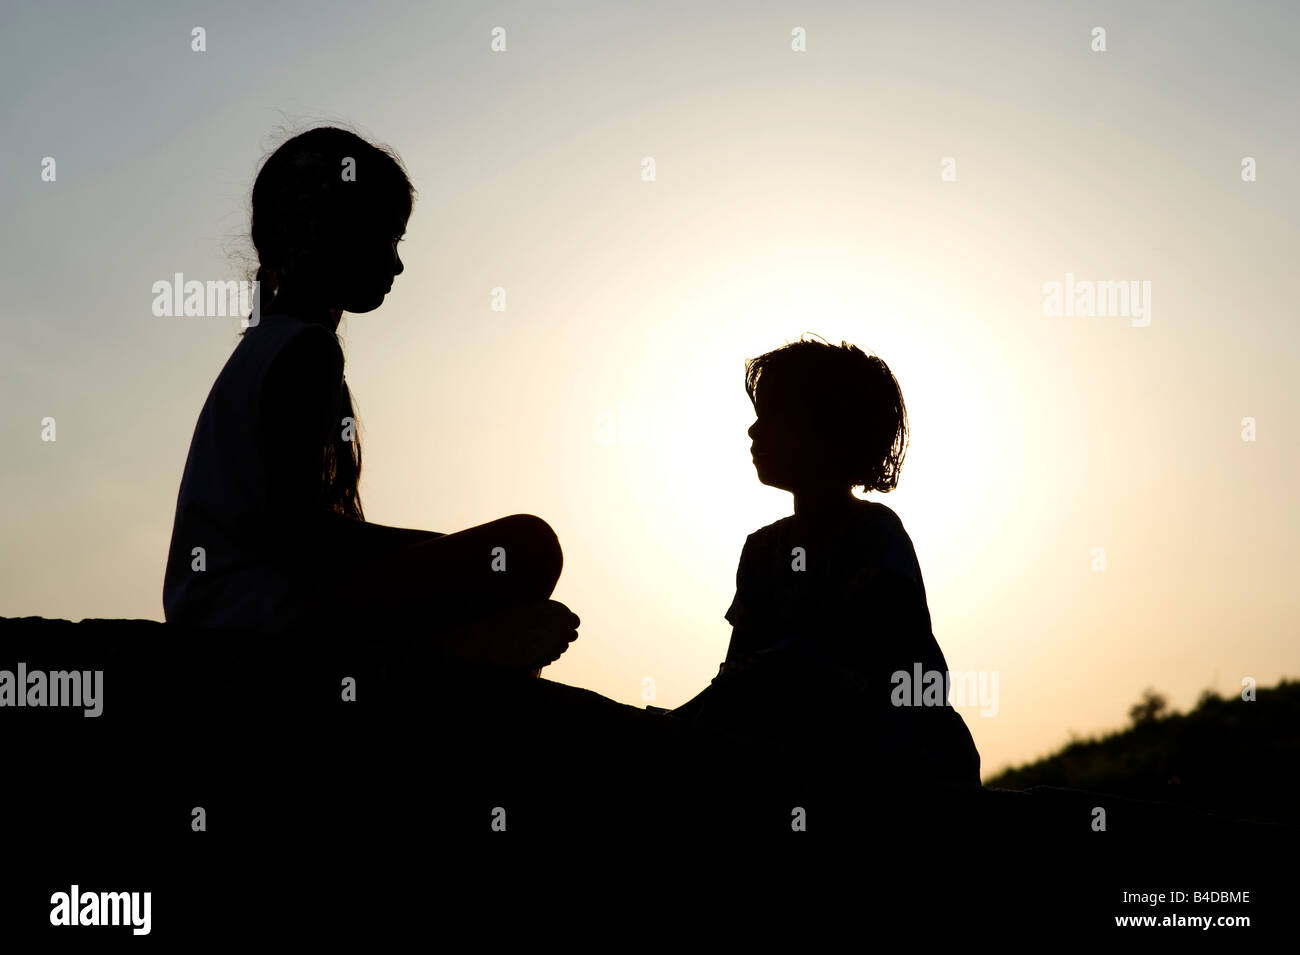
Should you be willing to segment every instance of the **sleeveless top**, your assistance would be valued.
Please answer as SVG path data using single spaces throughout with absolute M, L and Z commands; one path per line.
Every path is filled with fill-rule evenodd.
M 260 403 L 263 387 L 275 358 L 301 336 L 316 336 L 319 346 L 336 359 L 320 369 L 326 380 L 321 399 L 338 411 L 342 386 L 342 351 L 333 333 L 323 326 L 283 314 L 264 314 L 241 338 L 214 383 L 199 415 L 181 479 L 163 586 L 165 620 L 202 628 L 240 628 L 266 633 L 280 632 L 306 619 L 312 600 L 290 561 L 277 557 L 284 542 L 275 539 L 277 517 L 270 498 L 268 456 L 261 445 Z

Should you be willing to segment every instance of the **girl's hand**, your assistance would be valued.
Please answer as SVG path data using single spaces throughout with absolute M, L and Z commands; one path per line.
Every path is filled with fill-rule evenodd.
M 722 672 L 744 671 L 754 669 L 759 663 L 763 662 L 760 658 L 773 651 L 773 648 L 767 648 L 750 653 L 741 655 L 731 662 L 723 662 L 722 667 Z
M 747 654 L 737 657 L 730 661 L 726 661 L 722 664 L 721 673 L 727 673 L 740 672 L 749 669 L 752 664 L 752 656 Z
M 580 618 L 559 601 L 545 600 L 506 609 L 490 616 L 473 621 L 450 632 L 441 643 L 444 654 L 460 661 L 504 668 L 536 670 L 558 659 L 576 639 Z

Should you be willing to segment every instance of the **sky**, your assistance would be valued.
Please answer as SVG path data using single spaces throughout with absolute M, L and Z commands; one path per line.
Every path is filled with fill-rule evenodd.
M 514 513 L 539 514 L 558 532 L 566 562 L 555 596 L 581 616 L 580 640 L 545 675 L 635 705 L 678 706 L 708 685 L 726 651 L 737 561 L 747 533 L 792 513 L 791 495 L 758 483 L 750 459 L 744 361 L 809 333 L 856 344 L 888 362 L 907 401 L 911 442 L 896 492 L 870 495 L 898 513 L 918 552 L 935 634 L 952 669 L 997 675 L 997 706 L 959 706 L 982 754 L 984 775 L 1044 756 L 1070 739 L 1117 729 L 1147 686 L 1185 711 L 1207 687 L 1226 694 L 1300 675 L 1300 515 L 1292 489 L 1300 464 L 1294 274 L 1298 204 L 1297 8 L 1278 3 L 496 3 L 0 3 L 0 282 L 0 443 L 0 615 L 162 619 L 162 575 L 181 473 L 199 409 L 239 337 L 238 318 L 154 316 L 154 281 L 247 278 L 249 194 L 260 162 L 291 133 L 339 123 L 398 153 L 419 192 L 401 252 L 407 268 L 381 308 L 340 325 L 365 456 L 361 495 L 371 521 L 448 532 Z M 1137 282 L 1131 314 L 1051 314 L 1049 283 Z

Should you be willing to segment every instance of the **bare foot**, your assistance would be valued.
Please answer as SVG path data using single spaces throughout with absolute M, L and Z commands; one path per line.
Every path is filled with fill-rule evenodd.
M 539 675 L 541 668 L 559 658 L 576 638 L 580 619 L 563 604 L 553 600 L 545 600 L 507 609 L 487 617 L 472 621 L 447 634 L 441 645 L 444 654 L 460 661 L 495 667 L 527 670 L 534 676 Z

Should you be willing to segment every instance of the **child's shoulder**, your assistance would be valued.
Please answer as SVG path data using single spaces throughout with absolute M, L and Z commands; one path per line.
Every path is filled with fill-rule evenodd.
M 324 326 L 282 313 L 269 313 L 262 316 L 257 324 L 249 327 L 228 362 L 228 372 L 243 378 L 251 378 L 261 381 L 275 368 L 283 368 L 292 377 L 300 369 L 315 369 L 343 365 L 342 349 L 334 333 Z
M 902 523 L 898 515 L 888 506 L 880 502 L 863 500 L 859 502 L 863 507 L 864 514 L 878 520 L 882 520 L 894 525 L 901 527 Z
M 832 539 L 836 547 L 863 558 L 869 555 L 904 554 L 910 549 L 910 540 L 897 514 L 886 505 L 859 499 L 844 521 L 834 533 Z M 791 546 L 800 542 L 801 532 L 793 514 L 758 528 L 747 536 L 743 549 L 752 558 L 778 553 L 783 556 L 789 552 Z
M 891 541 L 899 541 L 908 539 L 907 533 L 900 517 L 893 509 L 882 503 L 871 501 L 860 501 L 862 506 L 857 515 L 857 519 L 852 525 L 852 529 L 860 535 L 869 536 Z
M 883 528 L 891 530 L 901 530 L 903 526 L 900 518 L 892 509 L 881 503 L 858 499 L 849 514 L 844 525 L 859 532 Z M 759 528 L 748 535 L 747 540 L 752 539 L 763 541 L 778 539 L 795 531 L 797 526 L 795 515 L 789 515 Z
M 743 551 L 755 556 L 778 550 L 784 552 L 795 533 L 794 516 L 790 515 L 763 526 L 748 534 L 744 544 Z
M 863 502 L 871 506 L 864 513 L 865 519 L 856 526 L 847 543 L 853 552 L 865 562 L 879 569 L 895 571 L 905 576 L 920 578 L 920 569 L 912 541 L 897 513 L 887 506 L 876 502 Z

